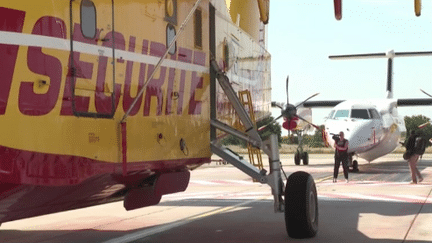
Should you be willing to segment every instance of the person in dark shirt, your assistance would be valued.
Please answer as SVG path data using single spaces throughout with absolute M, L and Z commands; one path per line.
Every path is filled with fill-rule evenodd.
M 349 182 L 348 175 L 348 152 L 347 154 L 348 148 L 348 142 L 349 141 L 344 138 L 344 134 L 342 131 L 339 133 L 339 137 L 335 137 L 335 145 L 334 143 L 335 150 L 335 157 L 334 172 L 333 183 L 337 182 L 337 179 L 339 171 L 340 164 L 342 161 L 343 172 L 347 183 Z
M 409 157 L 408 162 L 410 168 L 412 180 L 411 184 L 417 184 L 418 181 L 420 182 L 423 181 L 423 178 L 419 171 L 417 167 L 417 162 L 419 158 L 422 153 L 416 145 L 416 139 L 420 140 L 422 139 L 420 135 L 416 134 L 417 133 L 413 130 L 412 130 L 406 144 L 406 150 L 410 152 L 411 156 Z M 419 180 L 417 181 L 417 176 Z

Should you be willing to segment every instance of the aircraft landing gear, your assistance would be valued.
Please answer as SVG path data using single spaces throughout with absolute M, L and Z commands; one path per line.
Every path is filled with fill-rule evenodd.
M 303 154 L 302 160 L 303 158 L 303 163 L 304 165 L 308 165 L 309 159 L 308 153 L 305 151 Z
M 309 159 L 308 153 L 307 151 L 303 151 L 302 142 L 302 135 L 301 131 L 296 131 L 297 134 L 299 139 L 299 145 L 294 155 L 294 161 L 295 165 L 300 165 L 301 160 L 302 160 L 304 165 L 308 165 Z
M 286 229 L 289 236 L 293 238 L 308 238 L 313 237 L 317 234 L 318 228 L 318 204 L 316 187 L 312 176 L 305 172 L 299 171 L 290 175 L 287 181 L 285 192 L 285 217 Z
M 299 149 L 295 152 L 294 157 L 294 161 L 295 165 L 300 165 L 301 160 L 302 160 L 304 165 L 308 165 L 309 159 L 308 152 L 302 152 L 301 149 Z
M 299 150 L 298 152 L 297 150 L 294 156 L 294 161 L 295 165 L 300 165 L 300 159 L 301 161 L 300 156 Z
M 349 154 L 348 161 L 348 166 L 351 167 L 352 167 L 351 173 L 352 172 L 359 172 L 358 166 L 358 162 L 357 160 L 353 160 L 353 158 L 354 154 L 352 153 L 353 154 Z
M 285 212 L 286 228 L 290 237 L 297 238 L 303 238 L 312 237 L 316 235 L 318 228 L 318 204 L 316 187 L 312 176 L 305 172 L 298 172 L 291 174 L 287 180 L 287 184 L 284 191 L 282 176 L 283 171 L 281 162 L 279 156 L 278 138 L 276 134 L 271 134 L 267 140 L 263 141 L 254 126 L 243 105 L 232 88 L 228 78 L 219 68 L 215 60 L 213 58 L 211 65 L 221 86 L 231 102 L 245 128 L 246 133 L 237 130 L 215 119 L 210 120 L 213 129 L 218 129 L 244 140 L 248 142 L 253 146 L 262 149 L 268 156 L 270 173 L 263 169 L 260 170 L 247 161 L 245 161 L 228 149 L 218 144 L 216 139 L 210 143 L 211 151 L 218 156 L 259 182 L 270 186 L 274 201 L 274 212 Z M 296 157 L 300 158 L 300 154 L 304 154 L 301 149 Z M 308 163 L 308 156 L 306 160 Z

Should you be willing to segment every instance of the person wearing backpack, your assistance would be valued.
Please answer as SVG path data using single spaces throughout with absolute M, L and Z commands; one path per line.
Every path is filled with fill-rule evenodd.
M 419 182 L 423 181 L 423 178 L 419 171 L 417 167 L 417 162 L 420 156 L 424 153 L 426 145 L 426 141 L 425 140 L 420 134 L 416 134 L 416 132 L 411 130 L 411 134 L 407 141 L 406 148 L 409 151 L 413 154 L 409 157 L 408 162 L 410 168 L 412 180 L 411 184 L 415 184 L 419 181 Z M 417 180 L 417 176 L 418 177 L 418 181 Z

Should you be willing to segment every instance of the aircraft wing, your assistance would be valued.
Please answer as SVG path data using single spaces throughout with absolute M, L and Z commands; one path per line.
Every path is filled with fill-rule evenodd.
M 302 106 L 306 108 L 318 108 L 333 107 L 344 101 L 345 100 L 329 100 L 327 101 L 310 101 L 304 102 Z M 432 100 L 431 98 L 430 100 Z
M 432 105 L 432 99 L 397 99 L 397 106 L 421 106 Z

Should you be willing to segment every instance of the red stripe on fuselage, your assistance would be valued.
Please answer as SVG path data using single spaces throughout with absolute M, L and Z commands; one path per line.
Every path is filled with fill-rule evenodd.
M 10 91 L 12 81 L 19 47 L 18 45 L 12 45 L 0 44 L 0 107 L 0 115 L 5 114 L 6 109 Z M 22 33 L 24 21 L 25 16 L 25 12 L 23 11 L 16 10 L 0 7 L 0 31 L 6 31 Z
M 42 153 L 27 151 L 0 146 L 0 183 L 25 184 L 45 186 L 65 186 L 78 184 L 90 178 L 104 174 L 110 174 L 118 177 L 121 183 L 127 183 L 128 176 L 124 177 L 122 175 L 123 167 L 122 163 L 115 163 L 100 161 L 78 156 Z M 153 172 L 162 173 L 168 171 L 185 169 L 189 165 L 196 165 L 210 162 L 210 158 L 187 158 L 181 159 L 155 161 L 146 161 L 127 163 L 128 172 L 133 174 L 138 171 L 148 171 L 140 175 L 140 181 Z

